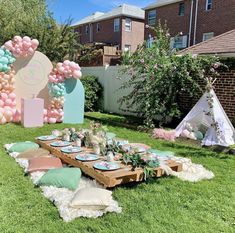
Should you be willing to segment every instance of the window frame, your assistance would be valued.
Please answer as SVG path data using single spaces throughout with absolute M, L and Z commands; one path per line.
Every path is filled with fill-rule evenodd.
M 187 48 L 188 40 L 188 35 L 181 35 L 183 36 L 179 36 L 171 37 L 172 44 L 172 48 L 177 49 L 182 49 Z
M 125 44 L 124 47 L 124 52 L 126 53 L 130 53 L 131 51 L 131 45 L 129 44 Z M 127 46 L 129 48 L 130 49 L 126 50 Z
M 206 11 L 208 11 L 212 10 L 213 1 L 212 3 L 213 0 L 206 0 Z
M 132 30 L 132 19 L 130 18 L 126 18 L 125 21 L 125 31 L 127 32 L 131 32 Z M 127 26 L 128 24 L 129 28 L 128 30 Z M 129 24 L 126 23 L 129 21 Z
M 85 28 L 85 32 L 87 36 L 89 33 L 89 25 L 86 25 Z
M 96 32 L 99 33 L 101 31 L 100 24 L 101 23 L 97 23 L 96 26 Z
M 178 15 L 181 16 L 185 16 L 185 4 L 186 3 L 183 2 L 179 3 L 179 10 Z
M 114 32 L 120 32 L 120 18 L 115 18 L 114 21 Z M 118 21 L 118 25 L 117 23 Z M 118 26 L 118 30 L 117 28 Z
M 155 10 L 151 10 L 149 11 L 148 11 L 147 15 L 148 13 L 147 17 L 148 15 L 148 25 L 150 25 L 151 26 L 156 24 L 157 18 L 157 11 Z M 155 17 L 150 17 L 150 14 L 153 13 L 154 12 Z M 150 23 L 151 19 L 153 22 Z
M 205 32 L 207 33 L 203 33 L 203 36 L 202 40 L 203 42 L 208 40 L 214 37 L 214 32 Z M 209 35 L 213 35 L 207 39 L 204 38 L 207 36 Z

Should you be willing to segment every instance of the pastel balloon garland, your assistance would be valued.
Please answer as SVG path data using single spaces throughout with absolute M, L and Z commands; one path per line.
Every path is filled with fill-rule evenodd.
M 0 124 L 4 124 L 10 122 L 20 122 L 20 112 L 16 108 L 16 96 L 14 93 L 15 87 L 14 89 L 15 77 L 14 79 L 15 72 L 12 65 L 18 57 L 23 57 L 32 56 L 35 52 L 39 44 L 38 40 L 29 38 L 28 36 L 23 37 L 23 38 L 19 36 L 15 36 L 12 40 L 7 41 L 0 49 Z
M 82 76 L 81 70 L 80 66 L 76 63 L 68 60 L 66 60 L 62 63 L 57 63 L 56 67 L 53 69 L 49 75 L 48 79 L 49 83 L 48 86 L 50 98 L 50 104 L 48 108 L 49 109 L 44 110 L 44 122 L 52 124 L 58 122 L 58 123 L 63 121 L 64 112 L 63 111 L 64 102 L 65 88 L 65 83 L 64 85 L 65 80 L 71 78 L 80 79 Z

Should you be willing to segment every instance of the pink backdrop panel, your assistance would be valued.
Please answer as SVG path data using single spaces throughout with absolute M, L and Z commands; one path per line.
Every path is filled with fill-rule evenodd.
M 14 68 L 16 72 L 16 77 L 15 90 L 17 105 L 17 109 L 20 110 L 21 106 L 21 99 L 24 98 L 28 99 L 33 97 L 33 96 L 44 99 L 45 108 L 47 108 L 49 101 L 49 97 L 47 85 L 48 81 L 48 76 L 51 71 L 53 66 L 50 60 L 43 53 L 36 51 L 34 55 L 26 58 L 18 58 L 14 64 Z

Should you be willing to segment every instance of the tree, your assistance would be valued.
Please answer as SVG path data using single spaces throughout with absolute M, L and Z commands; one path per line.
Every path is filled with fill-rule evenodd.
M 79 47 L 78 42 L 78 35 L 72 30 L 74 29 L 70 27 L 71 21 L 69 18 L 63 25 L 58 25 L 54 19 L 52 14 L 48 11 L 47 6 L 45 0 L 0 0 L 0 26 L 1 30 L 0 35 L 0 44 L 2 44 L 6 41 L 12 39 L 15 35 L 28 36 L 38 39 L 40 43 L 39 50 L 47 55 L 53 62 L 61 61 L 66 58 L 71 59 L 75 58 Z
M 199 82 L 205 82 L 204 78 L 206 71 L 210 69 L 211 65 L 217 61 L 217 58 L 213 57 L 196 57 L 189 55 L 177 56 L 176 52 L 170 48 L 170 36 L 166 25 L 161 26 L 160 22 L 157 27 L 153 28 L 156 36 L 150 48 L 146 42 L 137 49 L 137 51 L 130 55 L 125 54 L 123 63 L 124 67 L 121 73 L 129 74 L 130 78 L 123 84 L 122 89 L 129 89 L 131 90 L 128 95 L 124 96 L 120 99 L 121 106 L 125 105 L 125 108 L 129 109 L 133 109 L 133 105 L 138 114 L 144 119 L 144 124 L 148 127 L 154 127 L 156 123 L 160 125 L 165 123 L 169 123 L 172 119 L 181 115 L 179 104 L 179 99 L 180 93 L 185 92 L 190 96 L 194 96 L 201 90 Z

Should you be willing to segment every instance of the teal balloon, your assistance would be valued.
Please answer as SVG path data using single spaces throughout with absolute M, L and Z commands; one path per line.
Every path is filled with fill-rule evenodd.
M 194 132 L 194 134 L 198 141 L 199 139 L 199 141 L 203 140 L 204 137 L 202 132 L 201 131 L 198 131 Z
M 1 64 L 0 68 L 0 72 L 7 72 L 11 70 L 10 65 L 12 65 L 15 61 L 16 59 L 15 58 L 10 51 L 4 48 L 0 48 L 0 64 Z
M 65 95 L 65 84 L 63 83 L 50 83 L 48 84 L 49 92 L 50 96 L 55 97 L 60 97 Z

